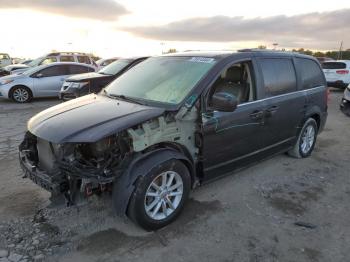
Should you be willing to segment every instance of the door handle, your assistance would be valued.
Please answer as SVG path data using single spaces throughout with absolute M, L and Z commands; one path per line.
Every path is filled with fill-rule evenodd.
M 255 120 L 257 120 L 262 119 L 264 115 L 264 111 L 254 111 L 254 112 L 250 114 L 250 117 Z
M 273 106 L 271 107 L 266 110 L 266 116 L 268 117 L 272 116 L 276 111 L 277 113 L 277 111 L 279 107 L 277 106 Z

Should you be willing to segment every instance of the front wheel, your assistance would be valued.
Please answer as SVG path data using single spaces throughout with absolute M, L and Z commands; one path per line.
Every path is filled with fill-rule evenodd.
M 32 98 L 32 96 L 31 92 L 27 87 L 23 86 L 17 86 L 12 89 L 10 93 L 10 98 L 11 96 L 12 100 L 18 103 L 25 103 L 29 102 Z
M 288 153 L 290 155 L 297 158 L 304 158 L 310 156 L 314 148 L 316 141 L 318 131 L 318 127 L 316 122 L 313 118 L 309 118 L 304 124 L 302 129 L 294 146 Z
M 156 230 L 165 226 L 173 222 L 180 213 L 183 208 L 185 202 L 188 198 L 191 186 L 191 180 L 189 172 L 186 166 L 181 161 L 175 160 L 169 160 L 155 167 L 147 174 L 139 179 L 137 183 L 128 208 L 128 215 L 132 220 L 146 230 Z

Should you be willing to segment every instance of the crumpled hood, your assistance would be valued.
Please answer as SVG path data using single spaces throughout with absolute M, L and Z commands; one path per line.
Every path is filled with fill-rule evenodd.
M 106 77 L 110 77 L 110 75 L 105 75 L 95 72 L 91 72 L 93 73 L 85 73 L 74 75 L 70 77 L 65 80 L 67 82 L 74 82 L 85 81 L 93 79 Z
M 103 138 L 138 124 L 155 117 L 160 116 L 166 109 L 141 105 L 109 98 L 102 95 L 96 95 L 92 94 L 57 105 L 41 112 L 30 119 L 28 123 L 28 130 L 33 134 L 43 139 L 54 143 L 77 142 L 95 142 Z

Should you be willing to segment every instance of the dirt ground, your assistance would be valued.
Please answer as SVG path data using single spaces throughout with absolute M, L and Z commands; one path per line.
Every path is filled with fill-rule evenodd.
M 316 261 L 334 262 L 349 261 L 350 245 L 350 211 L 349 207 L 350 191 L 350 140 L 350 118 L 339 112 L 339 103 L 342 95 L 342 91 L 332 90 L 330 98 L 329 115 L 325 130 L 318 138 L 314 153 L 310 158 L 300 160 L 291 158 L 286 155 L 280 155 L 237 173 L 197 189 L 191 194 L 191 198 L 180 218 L 173 224 L 157 232 L 148 233 L 133 225 L 129 220 L 114 217 L 110 205 L 110 198 L 94 198 L 79 206 L 67 208 L 50 207 L 49 194 L 26 179 L 22 179 L 17 159 L 17 147 L 23 136 L 27 120 L 36 113 L 57 103 L 57 100 L 39 100 L 29 104 L 20 105 L 0 99 L 0 262 L 17 261 L 146 261 L 237 261 L 244 262 L 281 261 L 285 262 Z

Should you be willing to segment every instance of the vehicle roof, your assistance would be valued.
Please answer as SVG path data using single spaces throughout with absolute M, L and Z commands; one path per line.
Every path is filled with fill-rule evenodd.
M 324 63 L 334 63 L 341 62 L 346 63 L 350 63 L 350 60 L 335 60 L 331 61 L 327 61 Z
M 220 51 L 191 51 L 178 53 L 166 54 L 161 56 L 181 56 L 185 57 L 189 56 L 194 57 L 207 57 L 212 58 L 221 59 L 232 56 L 238 56 L 242 54 L 243 53 L 253 56 L 282 56 L 291 57 L 291 56 L 316 60 L 316 58 L 312 56 L 302 54 L 295 52 L 283 51 L 255 49 L 241 49 L 243 50 L 231 51 L 224 51 L 226 50 Z
M 45 56 L 49 56 L 64 55 L 82 55 L 91 56 L 91 54 L 80 52 L 52 52 L 50 53 L 49 53 Z
M 52 62 L 54 63 L 50 63 L 45 65 L 39 65 L 41 66 L 45 66 L 60 65 L 80 65 L 90 67 L 94 67 L 91 65 L 83 63 L 71 62 Z

